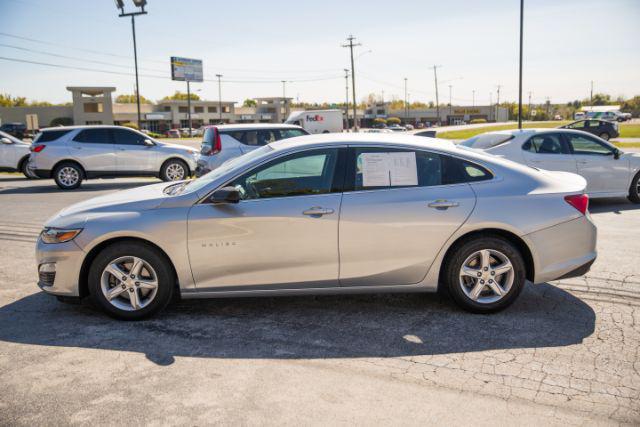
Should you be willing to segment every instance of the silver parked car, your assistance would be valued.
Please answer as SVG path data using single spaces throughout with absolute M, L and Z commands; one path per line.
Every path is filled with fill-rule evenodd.
M 165 181 L 183 180 L 191 176 L 195 169 L 197 150 L 183 146 L 165 143 L 154 140 L 145 134 L 129 128 L 117 126 L 75 126 L 71 127 L 59 127 L 43 129 L 36 137 L 32 145 L 28 168 L 40 178 L 53 178 L 58 186 L 63 189 L 74 189 L 79 187 L 84 179 L 106 177 L 155 176 Z
M 608 142 L 589 133 L 572 129 L 525 129 L 499 131 L 482 134 L 461 142 L 464 146 L 485 151 L 491 154 L 500 156 L 516 162 L 543 169 L 577 173 L 586 179 L 587 187 L 586 191 L 591 198 L 626 197 L 633 203 L 640 203 L 640 153 L 625 152 Z
M 541 171 L 447 143 L 435 144 L 424 138 L 403 135 L 359 134 L 324 134 L 291 139 L 270 144 L 230 161 L 200 179 L 178 183 L 151 185 L 96 198 L 69 207 L 48 220 L 38 240 L 36 253 L 40 288 L 51 294 L 66 298 L 90 296 L 110 315 L 124 319 L 140 319 L 164 308 L 175 292 L 185 298 L 374 292 L 432 292 L 445 289 L 462 308 L 482 313 L 503 309 L 515 301 L 528 280 L 535 283 L 584 274 L 596 258 L 596 229 L 588 213 L 584 179 L 574 174 Z
M 228 160 L 242 155 L 275 141 L 310 134 L 300 126 L 281 124 L 262 124 L 241 124 L 208 126 L 204 128 L 201 150 L 196 170 L 196 176 L 199 177 L 215 169 Z
M 16 171 L 21 172 L 28 178 L 35 178 L 35 175 L 27 168 L 30 151 L 30 144 L 27 143 L 7 133 L 0 131 L 0 171 Z

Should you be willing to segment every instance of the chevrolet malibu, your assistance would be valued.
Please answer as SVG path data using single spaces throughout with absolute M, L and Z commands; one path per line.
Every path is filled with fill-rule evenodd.
M 571 173 L 542 171 L 442 141 L 403 135 L 363 134 L 324 134 L 277 141 L 232 160 L 199 179 L 174 183 L 163 183 L 114 193 L 73 205 L 48 220 L 38 240 L 36 249 L 40 288 L 62 300 L 90 296 L 107 314 L 122 319 L 140 319 L 161 311 L 175 295 L 188 298 L 360 293 L 365 292 L 447 292 L 460 307 L 478 313 L 494 312 L 513 304 L 527 282 L 537 283 L 584 274 L 596 258 L 596 229 L 588 213 L 584 179 Z

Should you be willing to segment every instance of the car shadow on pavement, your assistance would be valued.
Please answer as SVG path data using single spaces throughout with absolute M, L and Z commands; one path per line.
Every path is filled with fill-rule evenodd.
M 596 214 L 599 213 L 613 212 L 614 213 L 619 214 L 623 211 L 632 210 L 640 210 L 640 204 L 636 204 L 631 202 L 625 198 L 606 198 L 604 199 L 591 199 L 589 202 L 589 211 Z
M 34 194 L 57 193 L 82 192 L 117 190 L 129 189 L 162 182 L 158 180 L 143 180 L 132 182 L 109 182 L 109 180 L 93 182 L 83 183 L 81 187 L 73 190 L 62 190 L 52 181 L 43 181 L 43 185 L 34 185 L 21 187 L 15 186 L 3 186 L 2 182 L 6 180 L 0 180 L 0 194 Z
M 413 356 L 471 352 L 490 350 L 565 346 L 579 343 L 594 332 L 595 314 L 591 307 L 568 292 L 548 284 L 527 286 L 517 302 L 505 311 L 490 315 L 475 315 L 460 310 L 447 300 L 433 294 L 413 294 L 187 300 L 172 304 L 155 318 L 137 322 L 124 322 L 110 319 L 85 302 L 80 305 L 63 304 L 43 293 L 33 294 L 0 308 L 0 341 L 46 346 L 101 349 L 142 353 L 158 365 L 171 365 L 176 357 L 266 359 L 297 359 Z

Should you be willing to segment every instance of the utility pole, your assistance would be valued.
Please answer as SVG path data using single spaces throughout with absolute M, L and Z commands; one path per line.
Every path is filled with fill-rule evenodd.
M 408 120 L 408 108 L 407 101 L 408 103 L 407 96 L 407 79 L 405 76 L 404 81 L 404 107 L 405 125 Z
M 531 97 L 532 93 L 530 90 L 528 93 L 528 119 L 530 122 L 531 118 Z
M 133 38 L 134 58 L 135 70 L 136 92 L 137 116 L 137 122 L 138 128 L 141 128 L 141 113 L 140 98 L 139 79 L 138 70 L 137 49 L 135 25 L 135 16 L 147 14 L 147 13 L 144 9 L 147 1 L 134 1 L 134 6 L 140 7 L 140 11 L 128 13 L 124 12 L 125 3 L 121 0 L 116 0 L 116 6 L 121 12 L 119 17 L 131 17 L 131 21 Z
M 591 86 L 590 93 L 590 106 L 593 106 L 593 80 L 591 80 L 590 85 Z
M 438 91 L 437 72 L 437 68 L 439 68 L 442 66 L 436 65 L 433 66 L 434 74 L 435 85 L 436 103 L 437 123 L 439 126 L 440 122 L 440 117 L 439 102 Z
M 222 110 L 221 91 L 221 79 L 222 75 L 220 74 L 216 74 L 216 76 L 218 80 L 218 84 L 219 100 L 218 104 L 219 114 L 219 120 L 221 124 L 222 122 Z
M 349 89 L 348 85 L 349 71 L 348 69 L 344 69 L 345 75 L 345 91 L 346 97 L 345 110 L 346 126 L 347 130 L 350 126 L 349 125 Z
M 550 98 L 548 97 L 546 97 L 546 106 L 547 120 L 549 120 L 550 110 Z
M 523 24 L 524 4 L 524 0 L 520 0 L 520 42 L 519 49 L 520 47 L 519 58 L 519 90 L 518 113 L 518 129 L 522 129 L 522 79 L 523 57 Z
M 472 107 L 475 106 L 475 90 L 472 90 Z
M 354 43 L 355 38 L 353 35 L 349 35 L 348 39 L 347 37 L 348 44 L 341 46 L 344 47 L 349 47 L 350 51 L 351 71 L 352 82 L 353 116 L 353 122 L 354 120 L 353 128 L 356 133 L 358 131 L 357 120 L 357 103 L 356 99 L 355 76 L 354 64 L 353 47 L 362 45 L 359 43 Z
M 449 89 L 449 114 L 451 117 L 452 113 L 452 85 L 450 84 L 448 85 Z M 450 121 L 450 118 L 449 119 Z

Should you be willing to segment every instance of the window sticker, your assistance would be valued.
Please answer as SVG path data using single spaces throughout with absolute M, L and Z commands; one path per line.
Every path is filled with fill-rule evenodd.
M 406 186 L 411 186 L 418 185 L 416 158 L 415 152 L 383 152 L 379 153 L 365 153 L 361 154 L 362 164 L 363 187 Z

